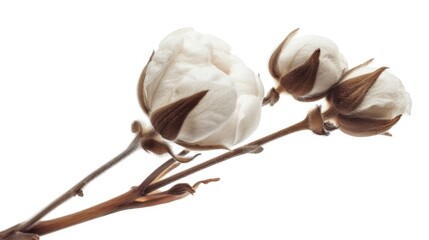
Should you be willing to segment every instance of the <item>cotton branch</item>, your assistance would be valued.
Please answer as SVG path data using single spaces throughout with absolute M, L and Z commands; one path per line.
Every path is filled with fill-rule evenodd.
M 262 151 L 262 145 L 268 143 L 286 135 L 303 130 L 311 130 L 317 134 L 323 135 L 327 134 L 319 129 L 323 129 L 323 123 L 320 116 L 320 109 L 316 108 L 308 114 L 305 119 L 295 124 L 266 136 L 247 144 L 224 153 L 218 156 L 168 177 L 164 178 L 164 176 L 181 164 L 173 159 L 167 161 L 155 170 L 138 186 L 120 195 L 109 200 L 84 210 L 68 215 L 54 219 L 35 223 L 30 226 L 27 222 L 20 224 L 20 228 L 15 228 L 8 233 L 19 232 L 30 233 L 39 235 L 43 235 L 68 227 L 88 221 L 97 218 L 124 210 L 159 205 L 180 199 L 194 192 L 197 186 L 202 183 L 208 183 L 219 179 L 211 179 L 200 181 L 192 186 L 184 183 L 176 184 L 168 190 L 159 192 L 159 189 L 192 174 L 232 158 L 249 153 L 258 153 Z M 129 149 L 134 149 L 135 142 L 141 139 L 136 137 L 131 144 Z M 5 239 L 6 234 L 2 233 L 0 239 Z M 121 156 L 125 153 L 132 151 L 127 149 Z M 21 228 L 25 224 L 29 226 L 25 228 Z M 77 192 L 77 186 L 72 191 Z M 182 152 L 181 156 L 188 152 Z
M 83 188 L 92 181 L 103 173 L 111 168 L 127 157 L 132 153 L 138 149 L 140 142 L 140 135 L 136 133 L 136 136 L 127 148 L 121 153 L 110 161 L 106 163 L 83 179 L 43 209 L 33 217 L 27 221 L 20 224 L 14 226 L 4 231 L 0 232 L 0 239 L 4 239 L 4 237 L 8 236 L 14 232 L 25 232 L 41 219 L 53 210 L 71 198 L 77 195 L 79 196 L 83 196 Z M 20 234 L 18 238 L 27 239 L 28 236 Z
M 291 32 L 280 44 L 271 56 L 268 66 L 271 74 L 277 85 L 264 97 L 262 82 L 241 60 L 232 55 L 224 42 L 209 35 L 201 34 L 188 28 L 179 30 L 171 34 L 160 45 L 160 56 L 154 51 L 142 71 L 137 92 L 141 108 L 149 118 L 152 127 L 145 129 L 138 121 L 133 124 L 132 129 L 136 136 L 127 149 L 116 157 L 89 175 L 29 220 L 0 232 L 0 240 L 38 240 L 39 236 L 123 210 L 153 206 L 177 200 L 194 193 L 197 187 L 202 183 L 206 184 L 218 180 L 217 178 L 203 180 L 191 185 L 187 183 L 177 183 L 167 190 L 160 189 L 185 177 L 227 160 L 244 154 L 261 152 L 265 144 L 292 133 L 303 130 L 309 130 L 318 135 L 327 135 L 336 128 L 352 136 L 369 136 L 383 134 L 399 121 L 403 114 L 409 113 L 411 106 L 411 99 L 399 79 L 387 72 L 385 66 L 374 71 L 367 66 L 367 62 L 349 70 L 345 59 L 334 42 L 321 36 L 309 36 L 295 37 L 297 29 Z M 43 217 L 73 196 L 83 196 L 82 190 L 88 183 L 135 151 L 140 146 L 146 151 L 158 154 L 169 154 L 172 158 L 153 171 L 141 184 L 122 194 L 109 200 L 84 210 L 51 220 L 40 221 Z M 181 163 L 189 162 L 199 154 L 188 157 L 184 153 L 176 155 L 170 146 L 168 140 L 186 148 L 202 150 L 231 147 L 240 143 L 256 129 L 261 113 L 261 105 L 273 105 L 279 100 L 282 93 L 287 93 L 299 101 L 313 101 L 325 98 L 328 104 L 326 112 L 322 113 L 319 106 L 310 112 L 302 121 L 242 146 L 226 152 L 168 177 L 166 176 Z M 196 59 L 205 59 L 210 61 L 200 61 Z

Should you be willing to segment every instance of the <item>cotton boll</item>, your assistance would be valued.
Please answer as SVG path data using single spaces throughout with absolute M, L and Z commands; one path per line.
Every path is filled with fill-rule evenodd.
M 405 89 L 400 79 L 395 76 L 388 71 L 384 71 L 377 79 L 370 89 L 360 105 L 352 112 L 349 114 L 365 117 L 380 119 L 390 119 L 402 114 L 409 114 L 411 110 L 411 98 L 409 94 Z M 363 74 L 373 72 L 376 68 L 368 67 L 366 68 L 358 69 L 355 73 L 351 74 L 350 78 L 358 74 Z
M 403 114 L 409 114 L 411 109 L 411 97 L 402 84 L 400 79 L 388 72 L 386 67 L 376 69 L 371 67 L 363 66 L 349 72 L 343 80 L 330 91 L 329 99 L 330 107 L 325 114 L 328 119 L 337 123 L 339 128 L 344 132 L 350 135 L 357 136 L 370 136 L 384 133 L 397 123 Z
M 296 30 L 286 37 L 286 38 L 273 54 L 270 61 L 270 71 L 272 75 L 279 83 L 282 88 L 298 100 L 305 101 L 317 100 L 325 96 L 328 90 L 339 81 L 342 75 L 347 69 L 347 62 L 344 57 L 340 52 L 336 44 L 331 40 L 325 37 L 312 35 L 296 37 Z
M 170 137 L 175 136 L 173 140 L 180 144 L 197 148 L 211 146 L 231 146 L 240 142 L 249 136 L 256 128 L 260 119 L 263 94 L 263 88 L 260 79 L 239 59 L 230 53 L 230 46 L 215 36 L 202 34 L 187 28 L 173 32 L 162 41 L 142 74 L 139 85 L 139 99 L 144 110 L 148 113 L 153 125 L 158 127 L 162 132 Z M 191 104 L 192 108 L 187 114 L 185 119 L 180 118 L 180 131 L 175 134 L 168 134 L 169 127 L 176 126 L 174 118 L 176 103 L 181 103 L 181 109 L 187 109 L 186 104 Z M 169 116 L 173 122 L 170 126 L 158 116 Z M 195 95 L 197 100 L 183 100 Z M 241 99 L 249 99 L 244 104 Z M 158 122 L 154 122 L 153 114 Z M 158 111 L 169 111 L 164 113 Z
M 220 141 L 225 146 L 231 146 L 236 144 L 244 140 L 252 134 L 254 128 L 255 130 L 259 123 L 259 118 L 255 120 L 254 116 L 261 116 L 261 108 L 253 107 L 260 104 L 260 98 L 253 96 L 245 95 L 241 95 L 237 101 L 237 105 L 233 114 L 228 119 L 217 131 L 210 135 L 206 138 L 196 143 L 196 144 L 201 145 L 217 145 Z

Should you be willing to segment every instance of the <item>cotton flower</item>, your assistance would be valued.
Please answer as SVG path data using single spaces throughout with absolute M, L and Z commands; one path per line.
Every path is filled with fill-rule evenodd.
M 325 96 L 327 92 L 332 86 L 338 82 L 343 73 L 347 68 L 347 63 L 344 57 L 339 51 L 338 47 L 334 42 L 327 38 L 320 36 L 311 35 L 298 37 L 294 37 L 298 29 L 296 29 L 288 35 L 271 56 L 269 67 L 271 75 L 277 80 L 282 88 L 298 100 L 303 101 L 310 101 L 319 99 Z
M 386 67 L 376 69 L 365 66 L 352 71 L 335 87 L 331 91 L 329 98 L 332 108 L 338 113 L 336 120 L 341 130 L 351 135 L 358 136 L 369 136 L 384 133 L 397 123 L 402 115 L 410 113 L 411 107 L 411 99 L 409 94 L 401 83 L 400 79 L 388 72 Z
M 190 28 L 178 30 L 170 34 L 160 43 L 159 48 L 153 55 L 143 71 L 139 85 L 139 98 L 142 108 L 148 115 L 154 128 L 162 137 L 180 144 L 197 148 L 216 146 L 232 146 L 246 139 L 257 127 L 260 119 L 263 94 L 263 87 L 259 78 L 238 58 L 230 53 L 231 49 L 225 42 L 213 36 L 199 33 Z

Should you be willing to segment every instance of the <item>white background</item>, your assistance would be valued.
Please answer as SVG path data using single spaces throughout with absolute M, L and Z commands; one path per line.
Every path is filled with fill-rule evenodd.
M 393 137 L 354 138 L 337 131 L 326 137 L 315 136 L 310 132 L 300 132 L 266 145 L 262 154 L 242 156 L 185 179 L 189 183 L 206 178 L 221 177 L 220 182 L 201 187 L 195 195 L 170 204 L 119 213 L 41 237 L 45 239 L 328 239 L 429 239 L 429 169 L 427 149 L 428 91 L 428 62 L 427 11 L 420 1 L 357 1 L 353 2 L 315 1 L 199 1 L 69 1 L 0 1 L 0 229 L 4 229 L 28 218 L 91 171 L 124 149 L 132 138 L 130 123 L 136 119 L 145 119 L 136 99 L 136 86 L 140 72 L 151 52 L 166 35 L 177 28 L 192 26 L 198 31 L 215 35 L 229 43 L 236 54 L 261 76 L 267 91 L 273 83 L 267 69 L 267 61 L 278 43 L 292 30 L 299 27 L 301 34 L 318 34 L 334 39 L 352 67 L 374 56 L 373 67 L 389 66 L 391 72 L 402 79 L 413 100 L 412 114 L 402 119 L 391 131 Z M 85 197 L 72 199 L 48 217 L 54 217 L 86 207 L 128 190 L 131 186 L 139 184 L 144 177 L 165 159 L 139 151 L 85 189 Z M 272 108 L 264 108 L 260 127 L 252 139 L 269 133 L 299 121 L 314 104 L 297 103 L 287 96 L 282 96 L 281 103 Z M 198 162 L 211 155 L 205 152 Z

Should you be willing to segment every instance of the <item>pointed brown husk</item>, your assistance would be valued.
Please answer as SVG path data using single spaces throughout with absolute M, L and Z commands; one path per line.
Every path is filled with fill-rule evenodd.
M 147 68 L 152 59 L 154 55 L 155 51 L 153 51 L 147 63 L 143 69 L 141 75 L 139 79 L 138 86 L 138 90 L 137 88 L 138 93 L 138 97 L 139 103 L 144 112 L 148 115 L 150 110 L 146 104 L 144 90 L 144 82 L 146 75 Z
M 362 137 L 367 136 L 372 136 L 385 133 L 394 125 L 398 122 L 401 117 L 401 114 L 392 119 L 378 119 L 362 118 L 350 116 L 342 115 L 344 114 L 339 114 L 337 119 L 339 127 L 344 133 L 354 136 Z
M 296 98 L 302 97 L 311 91 L 315 83 L 316 78 L 319 65 L 320 49 L 316 49 L 313 53 L 307 60 L 307 61 L 298 67 L 294 69 L 282 77 L 281 76 L 280 83 L 285 90 Z
M 365 74 L 352 78 L 341 83 L 334 87 L 330 93 L 330 100 L 337 111 L 343 114 L 348 114 L 356 109 L 362 102 L 366 96 L 369 90 L 381 74 L 388 67 L 382 67 L 371 73 Z
M 197 93 L 193 95 L 179 100 L 175 102 L 165 106 L 157 110 L 150 115 L 150 119 L 155 130 L 157 132 L 164 138 L 169 140 L 173 140 L 177 137 L 186 118 L 191 111 L 197 106 L 200 101 L 206 94 L 209 90 L 205 90 Z
M 286 37 L 276 49 L 271 56 L 269 60 L 269 71 L 273 78 L 274 78 L 277 80 L 279 80 L 281 76 L 281 75 L 278 68 L 278 59 L 283 48 L 290 39 L 298 32 L 299 28 L 297 28 L 288 34 Z

